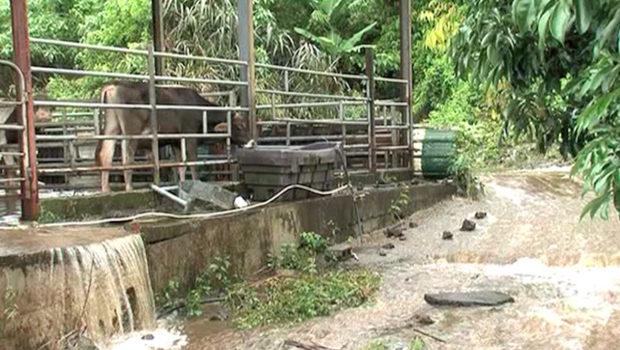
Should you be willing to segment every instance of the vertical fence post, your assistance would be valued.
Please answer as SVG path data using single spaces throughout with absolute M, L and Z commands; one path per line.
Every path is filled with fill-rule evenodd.
M 375 177 L 377 173 L 376 137 L 375 105 L 375 93 L 374 70 L 374 54 L 372 49 L 366 49 L 366 74 L 368 78 L 367 83 L 368 113 L 368 117 L 370 133 L 370 171 Z
M 12 23 L 12 32 L 14 61 L 23 74 L 24 80 L 22 81 L 20 75 L 16 74 L 16 86 L 20 86 L 24 83 L 23 89 L 17 89 L 17 99 L 26 103 L 25 108 L 16 108 L 16 118 L 25 128 L 20 139 L 20 152 L 24 155 L 20 166 L 21 176 L 27 179 L 21 183 L 22 217 L 26 220 L 35 220 L 39 214 L 39 201 L 37 167 L 36 157 L 34 111 L 31 70 L 30 47 L 27 4 L 27 0 L 10 0 Z
M 156 184 L 160 184 L 160 162 L 159 153 L 158 132 L 156 92 L 155 69 L 155 58 L 152 45 L 148 45 L 148 62 L 149 84 L 149 102 L 151 107 L 150 112 L 150 124 L 153 136 L 152 141 L 152 153 L 154 165 L 153 172 L 153 182 Z
M 236 183 L 239 179 L 239 167 L 237 163 L 235 162 L 230 165 L 231 175 L 231 180 Z M 229 94 L 229 106 L 233 108 L 236 104 L 236 94 L 234 90 L 231 90 Z
M 240 59 L 247 62 L 245 69 L 241 69 L 241 80 L 247 83 L 247 89 L 243 90 L 241 97 L 243 107 L 249 108 L 248 116 L 251 134 L 254 139 L 259 138 L 256 120 L 255 99 L 255 66 L 254 43 L 253 16 L 253 11 L 252 0 L 238 0 L 237 4 L 238 8 L 238 31 L 240 54 Z
M 289 71 L 285 70 L 284 73 L 284 91 L 289 92 L 290 88 L 289 77 Z
M 401 101 L 407 104 L 403 108 L 402 115 L 404 124 L 409 126 L 406 131 L 406 137 L 402 138 L 407 140 L 409 149 L 408 156 L 408 163 L 412 172 L 414 168 L 413 163 L 412 125 L 413 123 L 411 112 L 411 96 L 413 76 L 412 74 L 411 41 L 411 0 L 400 0 L 399 22 L 400 30 L 400 78 L 406 80 L 406 84 L 401 84 Z
M 158 52 L 164 52 L 164 47 L 163 43 L 164 39 L 164 33 L 161 0 L 151 0 L 152 4 L 152 22 L 153 40 L 154 50 Z M 163 75 L 163 57 L 159 56 L 155 58 L 154 69 L 156 75 Z
M 338 108 L 338 112 L 339 118 L 342 124 L 341 128 L 342 138 L 341 143 L 342 141 L 343 150 L 346 143 L 346 132 L 347 132 L 346 128 L 346 124 L 344 123 L 345 119 L 344 106 L 343 100 L 339 100 Z

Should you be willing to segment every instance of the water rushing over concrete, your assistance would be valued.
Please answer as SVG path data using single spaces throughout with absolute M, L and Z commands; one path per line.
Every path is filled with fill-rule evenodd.
M 140 235 L 123 235 L 105 240 L 81 245 L 52 248 L 28 255 L 22 254 L 4 259 L 0 267 L 0 298 L 0 316 L 4 327 L 0 327 L 0 348 L 11 347 L 22 350 L 45 348 L 60 349 L 63 341 L 78 333 L 83 334 L 98 343 L 111 336 L 155 327 L 154 304 L 144 245 Z

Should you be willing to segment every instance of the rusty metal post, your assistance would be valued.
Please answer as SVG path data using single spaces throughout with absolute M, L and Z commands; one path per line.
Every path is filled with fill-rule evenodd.
M 255 64 L 254 43 L 253 20 L 253 9 L 252 0 L 238 0 L 238 28 L 239 46 L 240 60 L 247 62 L 247 66 L 241 68 L 241 80 L 248 83 L 247 88 L 243 90 L 241 95 L 242 107 L 249 108 L 248 116 L 251 135 L 255 139 L 259 138 L 256 120 L 255 99 Z
M 399 16 L 400 20 L 400 78 L 408 82 L 405 84 L 401 84 L 401 101 L 408 104 L 402 109 L 403 124 L 408 126 L 405 136 L 400 139 L 408 143 L 409 151 L 407 164 L 409 164 L 413 172 L 413 160 L 412 127 L 413 123 L 411 111 L 411 99 L 413 79 L 412 70 L 411 45 L 412 38 L 411 15 L 411 0 L 400 0 L 400 6 Z
M 153 137 L 152 142 L 152 153 L 154 165 L 153 174 L 153 179 L 155 184 L 160 184 L 160 159 L 159 155 L 158 130 L 156 92 L 155 72 L 156 62 L 152 45 L 149 45 L 148 50 L 148 63 L 149 85 L 149 102 L 151 107 L 150 114 L 150 124 Z
M 152 0 L 152 22 L 153 42 L 154 50 L 158 52 L 164 52 L 164 47 L 163 43 L 164 41 L 164 28 L 162 12 L 161 0 Z M 155 57 L 155 74 L 160 76 L 163 75 L 163 57 L 157 56 L 159 57 Z
M 24 75 L 25 83 L 25 91 L 17 91 L 17 99 L 20 100 L 25 97 L 26 109 L 26 122 L 25 129 L 20 140 L 20 150 L 24 155 L 20 168 L 22 176 L 27 179 L 21 183 L 22 209 L 22 218 L 25 220 L 35 220 L 39 214 L 39 202 L 37 168 L 36 156 L 34 114 L 32 83 L 28 21 L 27 0 L 11 0 L 12 32 L 14 61 Z M 16 108 L 17 120 L 22 121 L 24 109 Z M 18 79 L 17 74 L 15 79 Z
M 370 133 L 370 169 L 372 174 L 376 177 L 377 171 L 376 139 L 375 103 L 375 92 L 374 69 L 374 54 L 372 49 L 366 49 L 366 74 L 368 78 L 367 82 L 368 114 Z

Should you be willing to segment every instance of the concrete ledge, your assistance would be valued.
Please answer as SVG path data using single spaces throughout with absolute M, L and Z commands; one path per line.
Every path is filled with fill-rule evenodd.
M 181 221 L 145 222 L 140 224 L 142 233 L 147 245 L 147 254 L 152 285 L 155 293 L 161 292 L 169 280 L 176 277 L 180 278 L 183 287 L 188 287 L 200 272 L 207 268 L 216 256 L 229 256 L 234 272 L 243 275 L 253 274 L 266 265 L 268 254 L 277 251 L 282 243 L 295 243 L 300 233 L 311 231 L 329 238 L 334 242 L 341 242 L 357 234 L 357 222 L 352 195 L 341 195 L 298 202 L 277 204 L 261 209 L 214 219 L 201 219 Z M 398 198 L 405 188 L 399 187 L 367 190 L 357 204 L 365 233 L 387 226 L 392 222 L 388 209 L 392 201 Z M 453 185 L 425 184 L 409 187 L 410 205 L 405 210 L 407 214 L 429 207 L 455 194 L 456 190 Z

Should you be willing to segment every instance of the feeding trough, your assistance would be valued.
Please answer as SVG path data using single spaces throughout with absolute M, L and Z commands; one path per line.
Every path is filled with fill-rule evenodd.
M 336 143 L 322 142 L 303 146 L 257 146 L 251 149 L 242 149 L 238 151 L 238 160 L 243 176 L 244 182 L 250 194 L 254 200 L 262 201 L 267 200 L 284 188 L 293 184 L 300 184 L 319 190 L 329 190 L 334 188 L 335 182 L 334 173 L 341 161 L 339 153 L 340 145 Z M 284 200 L 293 200 L 306 199 L 312 196 L 311 192 L 292 190 L 280 198 Z

